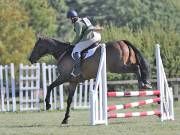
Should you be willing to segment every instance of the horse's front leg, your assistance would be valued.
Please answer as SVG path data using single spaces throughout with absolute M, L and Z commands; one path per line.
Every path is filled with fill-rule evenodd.
M 50 100 L 50 96 L 51 90 L 55 87 L 60 85 L 67 81 L 67 79 L 63 78 L 59 75 L 57 79 L 48 86 L 47 87 L 47 92 L 45 100 L 46 104 L 46 110 L 49 110 L 51 107 L 50 102 L 49 104 Z
M 68 123 L 68 119 L 70 116 L 69 117 L 70 109 L 70 108 L 74 94 L 74 93 L 76 89 L 77 83 L 70 83 L 69 88 L 69 93 L 67 102 L 67 106 L 65 116 L 62 122 L 62 124 L 67 124 Z

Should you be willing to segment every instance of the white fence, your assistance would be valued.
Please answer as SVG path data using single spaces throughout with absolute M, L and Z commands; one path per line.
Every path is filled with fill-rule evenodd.
M 42 72 L 43 88 L 43 95 L 44 99 L 43 97 L 44 103 L 44 110 L 46 110 L 46 106 L 45 99 L 47 91 L 47 86 L 51 84 L 57 77 L 57 70 L 56 72 L 57 67 L 54 65 L 46 65 L 44 62 L 42 65 Z M 64 109 L 64 102 L 63 89 L 63 85 L 61 85 L 57 87 L 52 90 L 50 97 L 51 110 L 56 109 L 60 109 L 60 110 Z
M 42 66 L 38 63 L 30 66 L 28 65 L 19 64 L 19 77 L 18 75 L 19 82 L 19 86 L 15 86 L 15 81 L 14 64 L 6 65 L 4 66 L 0 65 L 0 94 L 1 100 L 0 105 L 0 111 L 30 111 L 43 109 L 46 110 L 45 98 L 46 96 L 47 90 L 47 86 L 51 84 L 57 77 L 57 67 L 54 65 L 47 65 L 43 62 Z M 75 109 L 80 109 L 89 108 L 89 85 L 87 81 L 84 82 L 86 83 L 82 83 L 77 87 L 74 99 L 73 106 L 71 106 Z M 52 90 L 50 98 L 50 102 L 52 106 L 50 110 L 56 109 L 60 109 L 60 110 L 64 109 L 64 102 L 63 85 L 60 85 Z M 43 101 L 43 105 L 41 104 Z M 40 107 L 43 106 L 43 108 Z
M 36 110 L 40 110 L 40 99 L 39 95 L 40 87 L 40 64 L 38 63 L 35 65 L 31 65 L 31 66 L 20 64 L 19 71 L 19 86 L 20 104 L 20 111 Z
M 16 106 L 15 89 L 15 83 L 14 68 L 14 64 L 11 63 L 10 65 L 6 65 L 4 66 L 0 65 L 0 89 L 1 99 L 0 106 L 1 104 L 0 111 L 14 111 L 12 112 L 16 111 Z
M 89 109 L 90 105 L 89 107 L 89 93 L 90 89 L 91 85 L 90 87 L 90 82 L 93 82 L 93 79 L 89 80 L 87 80 L 83 83 L 80 83 L 78 87 L 76 89 L 73 99 L 73 109 Z
M 104 44 L 103 44 L 101 48 L 101 56 L 99 65 L 97 74 L 96 81 L 94 87 L 91 83 L 90 95 L 90 123 L 91 125 L 102 124 L 106 124 L 106 126 L 108 122 L 107 117 L 107 81 L 106 64 L 106 48 Z M 92 83 L 94 82 L 90 82 Z
M 170 88 L 168 83 L 167 80 L 164 69 L 160 53 L 160 46 L 158 43 L 156 46 L 156 53 L 155 51 L 156 57 L 156 61 L 157 77 L 157 86 L 161 93 L 160 94 L 161 102 L 160 106 L 161 114 L 161 121 L 168 120 L 174 120 L 174 116 L 173 97 L 172 88 Z

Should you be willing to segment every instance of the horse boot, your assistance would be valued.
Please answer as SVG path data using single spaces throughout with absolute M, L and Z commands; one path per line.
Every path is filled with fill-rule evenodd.
M 76 77 L 80 75 L 81 71 L 80 67 L 81 69 L 80 65 L 81 67 L 81 57 L 80 56 L 77 52 L 73 54 L 74 59 L 75 61 L 75 65 L 71 74 L 72 76 Z
M 142 84 L 142 88 L 145 89 L 152 89 L 152 86 L 150 82 L 146 81 L 145 80 Z

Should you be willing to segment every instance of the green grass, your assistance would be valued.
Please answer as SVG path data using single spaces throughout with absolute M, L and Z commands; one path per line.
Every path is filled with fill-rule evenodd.
M 109 120 L 109 125 L 107 126 L 104 125 L 92 126 L 89 125 L 89 112 L 86 110 L 72 110 L 68 125 L 64 126 L 61 125 L 61 122 L 64 116 L 64 111 L 38 112 L 23 112 L 11 113 L 13 112 L 7 113 L 0 113 L 0 135 L 180 135 L 180 110 L 179 105 L 180 103 L 176 103 L 175 108 L 175 121 L 167 121 L 162 123 L 158 117 L 154 116 L 143 117 L 139 118 L 117 119 L 113 119 Z M 153 105 L 146 109 L 148 109 L 155 108 Z M 136 108 L 137 111 L 141 110 L 141 108 Z

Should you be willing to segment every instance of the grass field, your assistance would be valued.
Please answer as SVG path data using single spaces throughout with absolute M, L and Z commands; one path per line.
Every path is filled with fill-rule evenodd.
M 89 112 L 86 110 L 72 110 L 70 119 L 68 125 L 64 126 L 61 125 L 61 122 L 64 116 L 64 111 L 38 112 L 23 112 L 11 113 L 13 112 L 7 113 L 0 113 L 0 135 L 180 135 L 180 103 L 175 103 L 175 121 L 167 121 L 162 123 L 157 116 L 152 116 L 137 118 L 115 119 L 109 120 L 109 125 L 107 126 L 104 125 L 92 126 L 89 125 Z

